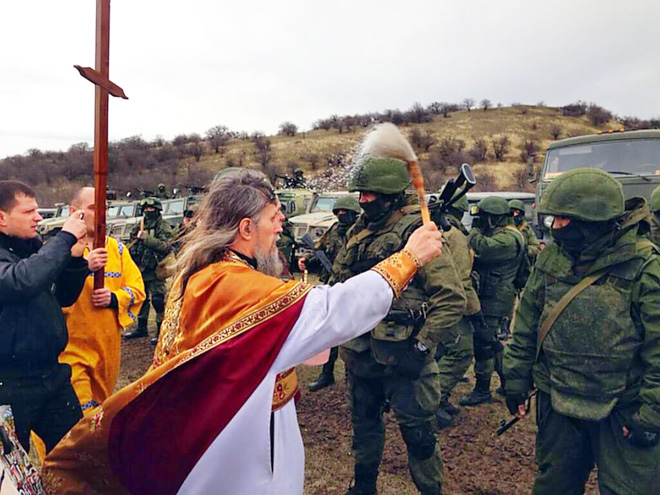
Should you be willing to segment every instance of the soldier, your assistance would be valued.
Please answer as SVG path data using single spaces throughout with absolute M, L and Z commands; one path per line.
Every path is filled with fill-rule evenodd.
M 651 212 L 650 233 L 651 238 L 656 244 L 660 245 L 660 187 L 658 187 L 652 192 L 649 204 Z
M 333 263 L 339 251 L 347 243 L 347 231 L 352 227 L 361 211 L 357 198 L 350 196 L 345 196 L 337 199 L 333 206 L 333 213 L 339 218 L 316 243 L 316 249 L 324 252 L 329 261 Z M 335 384 L 334 373 L 334 365 L 338 356 L 338 347 L 333 347 L 330 352 L 328 362 L 324 365 L 321 373 L 317 379 L 309 385 L 309 390 L 313 392 Z M 316 257 L 312 256 L 308 258 L 303 257 L 299 261 L 299 268 L 303 270 L 319 264 Z M 321 263 L 319 279 L 323 284 L 328 283 L 332 274 Z
M 369 333 L 351 341 L 339 348 L 346 365 L 354 436 L 355 474 L 354 485 L 347 492 L 352 495 L 376 495 L 376 480 L 384 446 L 385 430 L 382 415 L 388 403 L 392 407 L 408 450 L 408 466 L 417 489 L 424 495 L 442 494 L 442 464 L 433 423 L 440 401 L 438 367 L 433 354 L 443 334 L 455 326 L 462 317 L 466 302 L 462 284 L 448 248 L 444 248 L 441 256 L 422 269 L 410 284 L 394 302 L 386 318 Z M 412 231 L 420 222 L 419 205 L 404 193 L 410 182 L 405 162 L 392 158 L 367 157 L 360 158 L 349 184 L 349 191 L 360 191 L 360 205 L 363 213 L 349 232 L 349 239 L 335 259 L 332 281 L 341 282 L 367 270 L 401 248 Z
M 182 242 L 185 235 L 189 233 L 195 227 L 195 217 L 197 210 L 197 204 L 187 206 L 183 213 L 182 223 L 177 226 L 172 232 L 172 238 L 171 245 L 174 253 L 178 254 L 182 246 Z
M 130 253 L 141 272 L 145 286 L 146 298 L 138 316 L 138 324 L 137 329 L 124 335 L 124 339 L 130 339 L 148 336 L 147 330 L 150 300 L 156 312 L 156 336 L 151 341 L 152 345 L 156 345 L 164 314 L 166 289 L 164 280 L 159 279 L 156 272 L 158 265 L 169 253 L 171 249 L 170 241 L 172 237 L 171 225 L 161 218 L 162 204 L 158 198 L 145 198 L 141 203 L 143 214 L 142 220 L 133 229 L 131 233 Z
M 460 410 L 449 401 L 452 391 L 470 366 L 473 355 L 473 339 L 474 341 L 474 350 L 481 361 L 486 354 L 486 358 L 492 358 L 494 354 L 493 345 L 494 339 L 487 340 L 487 333 L 484 327 L 479 298 L 472 284 L 471 275 L 473 262 L 467 238 L 468 232 L 460 220 L 469 207 L 466 196 L 461 196 L 448 210 L 445 216 L 452 228 L 443 235 L 444 245 L 448 247 L 462 282 L 467 301 L 464 316 L 450 331 L 444 333 L 435 353 L 435 357 L 438 364 L 441 390 L 441 403 L 435 418 L 440 429 L 450 426 L 453 422 L 453 418 Z
M 282 232 L 279 237 L 276 244 L 281 254 L 281 257 L 286 268 L 285 273 L 286 278 L 291 278 L 291 272 L 294 267 L 293 263 L 297 246 L 293 232 L 293 226 L 284 212 L 281 212 L 285 215 L 285 219 L 282 225 Z
M 156 198 L 163 199 L 167 199 L 171 198 L 168 192 L 164 183 L 160 183 L 159 185 L 158 183 L 158 190 L 156 194 L 155 195 Z
M 525 208 L 524 203 L 520 200 L 514 199 L 509 201 L 509 206 L 513 219 L 514 224 L 519 231 L 524 235 L 526 241 L 527 251 L 527 256 L 531 265 L 541 251 L 541 247 L 538 239 L 532 227 L 527 222 L 525 218 Z
M 294 176 L 292 180 L 292 184 L 291 187 L 296 188 L 302 188 L 306 187 L 306 182 L 304 176 L 304 172 L 302 168 L 298 167 L 294 169 Z
M 534 495 L 583 493 L 589 473 L 596 463 L 601 493 L 640 495 L 656 494 L 660 483 L 660 384 L 660 264 L 657 257 L 658 249 L 641 234 L 648 228 L 644 202 L 633 202 L 637 209 L 625 211 L 622 184 L 599 169 L 574 169 L 554 179 L 541 198 L 539 212 L 554 216 L 551 231 L 553 240 L 539 255 L 517 309 L 513 341 L 505 352 L 506 402 L 510 412 L 525 416 L 524 403 L 533 386 L 537 388 L 537 433 L 536 454 L 539 468 L 533 490 Z
M 506 340 L 509 336 L 501 333 L 502 321 L 511 315 L 516 295 L 515 281 L 522 260 L 526 253 L 524 237 L 514 226 L 509 224 L 510 214 L 509 205 L 505 199 L 497 196 L 490 196 L 478 202 L 479 214 L 469 234 L 469 244 L 475 255 L 473 271 L 477 284 L 477 288 L 486 329 L 485 339 L 491 342 L 495 334 L 502 340 Z M 461 398 L 459 404 L 466 406 L 474 406 L 491 401 L 490 383 L 493 371 L 497 371 L 503 387 L 504 383 L 502 372 L 502 346 L 499 345 L 494 357 L 486 359 L 476 359 L 474 368 L 476 377 L 475 388 L 470 394 Z

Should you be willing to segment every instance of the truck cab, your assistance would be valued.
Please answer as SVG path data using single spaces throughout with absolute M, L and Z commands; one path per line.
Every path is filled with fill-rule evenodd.
M 610 174 L 622 184 L 625 198 L 642 197 L 648 200 L 653 190 L 660 185 L 660 130 L 620 131 L 570 138 L 550 143 L 539 178 L 531 174 L 530 180 L 538 182 L 536 192 L 536 202 L 537 206 L 545 190 L 552 180 L 563 173 L 576 168 L 587 167 L 598 168 Z M 535 224 L 544 243 L 550 240 L 550 227 L 553 220 L 552 216 L 538 214 L 535 209 Z

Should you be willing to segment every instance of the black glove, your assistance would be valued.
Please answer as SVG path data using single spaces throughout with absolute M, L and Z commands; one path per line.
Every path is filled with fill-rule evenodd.
M 655 447 L 660 441 L 660 431 L 656 429 L 646 427 L 640 424 L 636 419 L 637 415 L 636 413 L 625 425 L 629 432 L 627 439 L 632 445 L 642 448 L 648 448 Z
M 408 347 L 398 355 L 398 362 L 393 371 L 399 376 L 410 379 L 415 380 L 419 378 L 422 370 L 426 362 L 427 357 L 431 351 L 415 339 L 413 339 Z
M 517 414 L 519 406 L 525 404 L 525 403 L 529 395 L 516 392 L 512 392 L 506 391 L 506 400 L 505 398 L 506 405 L 510 413 L 513 415 Z

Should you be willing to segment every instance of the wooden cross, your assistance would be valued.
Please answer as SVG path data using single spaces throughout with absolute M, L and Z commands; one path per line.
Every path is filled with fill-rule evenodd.
M 110 0 L 97 0 L 96 9 L 96 68 L 74 66 L 84 78 L 95 84 L 95 122 L 94 145 L 95 225 L 94 248 L 105 247 L 106 225 L 106 196 L 108 161 L 108 95 L 128 99 L 122 88 L 110 81 L 109 76 L 109 45 L 110 23 Z M 104 269 L 94 273 L 94 289 L 104 288 Z

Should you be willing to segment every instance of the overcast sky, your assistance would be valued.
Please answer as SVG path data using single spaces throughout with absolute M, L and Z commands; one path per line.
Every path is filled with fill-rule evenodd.
M 660 117 L 660 3 L 656 0 L 611 1 L 607 0 L 413 0 L 257 1 L 177 0 L 112 0 L 111 11 L 110 77 L 129 95 L 129 101 L 110 98 L 110 141 L 141 134 L 148 141 L 160 135 L 169 140 L 181 133 L 203 133 L 219 123 L 237 131 L 276 133 L 280 123 L 288 120 L 307 130 L 319 117 L 408 108 L 416 101 L 426 105 L 435 101 L 461 102 L 466 97 L 509 105 L 513 102 L 561 105 L 579 100 L 594 102 L 618 114 L 645 118 Z M 93 86 L 79 75 L 72 65 L 94 66 L 95 0 L 2 0 L 0 8 L 0 157 L 25 153 L 28 149 L 63 150 L 80 141 L 93 142 Z

